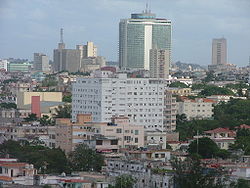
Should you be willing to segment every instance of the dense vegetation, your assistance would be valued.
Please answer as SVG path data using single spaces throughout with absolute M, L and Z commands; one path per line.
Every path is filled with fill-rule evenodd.
M 188 86 L 184 83 L 177 81 L 178 82 L 174 82 L 169 85 L 169 87 L 180 88 L 188 88 Z
M 97 153 L 93 150 L 89 149 L 86 145 L 81 145 L 83 144 L 77 146 L 75 151 L 71 153 L 68 158 L 63 151 L 59 148 L 55 148 L 51 149 L 47 147 L 38 144 L 34 142 L 30 143 L 26 141 L 22 142 L 13 141 L 9 140 L 0 145 L 0 157 L 4 157 L 8 154 L 11 158 L 17 158 L 21 162 L 26 162 L 34 165 L 38 172 L 43 174 L 44 173 L 55 173 L 59 174 L 63 172 L 70 173 L 72 170 L 77 171 L 100 171 L 102 166 L 104 165 L 104 157 L 100 154 Z
M 212 120 L 197 120 L 187 121 L 185 117 L 185 115 L 178 115 L 177 118 L 177 129 L 180 133 L 180 138 L 181 140 L 185 140 L 192 137 L 197 134 L 197 130 L 201 135 L 204 131 L 214 129 L 220 127 L 227 127 L 231 129 L 232 129 L 237 126 L 243 124 L 249 124 L 250 126 L 250 100 L 244 100 L 234 99 L 227 103 L 223 103 L 219 104 L 214 107 L 214 119 Z
M 60 149 L 52 149 L 39 145 L 33 145 L 27 142 L 18 142 L 9 140 L 0 145 L 0 152 L 2 157 L 5 157 L 6 154 L 9 154 L 10 156 L 11 157 L 19 159 L 19 161 L 34 164 L 35 168 L 41 173 L 60 173 L 64 172 L 69 174 L 70 170 L 66 156 L 62 150 Z
M 0 103 L 0 108 L 9 109 L 16 109 L 17 107 L 18 106 L 14 103 Z

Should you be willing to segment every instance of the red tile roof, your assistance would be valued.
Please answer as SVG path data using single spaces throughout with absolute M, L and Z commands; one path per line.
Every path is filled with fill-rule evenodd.
M 4 176 L 0 176 L 0 181 L 12 181 L 12 178 L 10 177 Z
M 206 131 L 204 132 L 206 133 L 231 133 L 235 134 L 235 131 L 230 130 L 229 128 L 217 128 L 212 130 Z
M 250 126 L 245 124 L 243 124 L 237 127 L 234 128 L 243 129 L 250 129 Z
M 0 167 L 18 167 L 16 168 L 24 167 L 28 164 L 26 163 L 21 163 L 11 162 L 9 163 L 0 163 Z

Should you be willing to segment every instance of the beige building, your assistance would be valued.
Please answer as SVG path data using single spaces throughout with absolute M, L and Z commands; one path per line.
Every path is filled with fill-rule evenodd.
M 167 90 L 168 92 L 174 94 L 172 95 L 186 96 L 191 95 L 191 88 L 168 88 Z
M 18 108 L 22 108 L 25 106 L 23 105 L 27 105 L 31 104 L 31 100 L 32 96 L 40 96 L 40 101 L 43 102 L 47 101 L 48 102 L 62 102 L 62 92 L 18 92 L 17 97 L 17 106 Z
M 225 38 L 221 38 L 217 39 L 213 39 L 212 44 L 212 65 L 226 65 L 227 63 L 227 42 Z
M 143 126 L 135 125 L 131 125 L 129 122 L 129 118 L 122 116 L 118 116 L 120 117 L 113 117 L 111 121 L 111 123 L 93 123 L 92 127 L 95 129 L 95 133 L 100 134 L 106 136 L 111 136 L 115 137 L 119 139 L 118 144 L 121 148 L 127 148 L 131 147 L 135 148 L 144 147 L 144 130 Z
M 163 78 L 167 79 L 169 76 L 169 72 L 171 60 L 171 51 L 166 49 L 151 49 L 150 52 L 150 65 L 149 69 L 150 73 L 150 77 L 155 78 Z
M 189 99 L 185 97 L 182 97 L 181 100 L 182 100 L 181 102 L 177 102 L 178 108 L 178 115 L 185 114 L 188 120 L 195 119 L 207 119 L 212 118 L 213 114 L 213 104 L 215 103 L 213 100 L 204 98 L 196 98 L 195 100 Z
M 165 92 L 164 103 L 165 107 L 164 112 L 164 121 L 163 119 L 164 126 L 166 131 L 175 131 L 176 129 L 176 120 L 177 108 L 176 97 L 174 97 L 172 96 L 174 95 L 167 90 Z

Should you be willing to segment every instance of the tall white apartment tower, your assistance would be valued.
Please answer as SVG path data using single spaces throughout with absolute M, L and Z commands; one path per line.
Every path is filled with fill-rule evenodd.
M 143 126 L 148 130 L 164 130 L 163 118 L 164 112 L 164 85 L 163 80 L 159 79 L 145 78 L 127 78 L 127 74 L 112 74 L 108 71 L 100 71 L 100 74 L 90 78 L 84 78 L 78 77 L 73 85 L 72 93 L 73 97 L 72 104 L 72 120 L 76 121 L 77 114 L 92 114 L 93 121 L 98 122 L 111 122 L 111 116 L 124 115 L 129 117 L 130 123 Z
M 227 63 L 227 42 L 225 38 L 221 38 L 217 39 L 213 39 L 212 44 L 212 65 L 226 65 Z
M 121 19 L 119 25 L 119 60 L 120 68 L 124 69 L 128 68 L 133 69 L 142 69 L 149 70 L 150 64 L 150 49 L 154 47 L 160 49 L 166 49 L 171 51 L 171 21 L 166 19 L 160 18 L 156 18 L 156 15 L 152 13 L 149 9 L 141 13 L 133 14 L 132 13 L 131 18 L 127 19 Z

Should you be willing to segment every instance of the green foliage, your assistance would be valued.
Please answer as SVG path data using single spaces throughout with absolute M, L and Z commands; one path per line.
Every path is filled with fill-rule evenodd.
M 236 141 L 232 146 L 231 144 L 230 148 L 236 150 L 242 149 L 240 150 L 244 151 L 245 156 L 246 155 L 250 155 L 250 130 L 248 129 L 241 129 L 237 131 L 237 134 Z
M 67 103 L 71 103 L 72 101 L 72 95 L 65 95 L 64 97 L 63 95 L 62 101 Z
M 240 82 L 241 83 L 233 84 L 228 84 L 227 83 L 226 88 L 234 89 L 238 89 L 249 88 L 249 87 L 246 83 Z
M 37 146 L 32 145 L 27 142 L 23 143 L 9 140 L 0 145 L 0 152 L 3 156 L 7 154 L 11 157 L 16 158 L 20 161 L 23 162 L 27 162 L 34 165 L 39 171 L 41 173 L 60 173 L 64 172 L 68 173 L 69 172 L 69 168 L 67 159 L 65 153 L 60 149 L 52 149 L 42 146 Z
M 205 84 L 193 84 L 192 86 L 192 90 L 204 89 L 207 85 Z
M 236 188 L 250 188 L 250 184 L 249 180 L 242 179 L 238 179 L 237 183 L 235 184 L 233 184 L 229 187 Z
M 126 174 L 116 177 L 115 184 L 114 186 L 109 186 L 109 188 L 133 188 L 133 187 L 136 182 L 136 181 L 131 175 L 127 175 Z
M 69 74 L 75 75 L 88 76 L 90 76 L 90 72 L 83 72 L 77 71 L 79 72 L 73 72 Z
M 86 145 L 85 144 L 81 144 L 77 146 L 76 145 L 75 151 L 74 151 L 69 154 L 69 158 L 71 162 L 72 166 L 75 171 L 100 171 L 102 167 L 104 164 L 104 156 L 98 153 L 91 149 Z
M 215 106 L 214 109 L 214 119 L 212 120 L 197 120 L 187 121 L 181 117 L 183 115 L 178 115 L 177 118 L 177 130 L 180 134 L 180 138 L 181 140 L 185 140 L 192 137 L 197 134 L 196 133 L 198 130 L 201 135 L 204 131 L 214 129 L 220 127 L 234 128 L 236 126 L 243 124 L 250 124 L 250 100 L 245 100 L 233 99 L 227 103 L 221 103 Z
M 46 77 L 42 82 L 42 87 L 46 87 L 57 86 L 58 83 L 55 76 L 51 75 L 47 75 Z
M 40 124 L 43 126 L 48 126 L 55 125 L 55 121 L 52 119 L 48 117 L 50 116 L 44 115 L 39 119 Z
M 219 95 L 234 95 L 234 94 L 231 89 L 216 86 L 214 85 L 206 85 L 206 87 L 198 94 L 204 96 Z
M 194 154 L 198 152 L 199 155 L 203 158 L 209 158 L 216 157 L 220 149 L 218 147 L 215 142 L 210 139 L 211 138 L 203 137 L 198 139 L 198 144 L 197 143 L 197 140 L 192 141 L 190 145 L 189 146 L 188 151 L 190 154 Z M 198 145 L 198 151 L 197 149 L 197 145 Z
M 71 118 L 71 115 L 72 109 L 71 105 L 67 105 L 61 106 L 61 105 L 57 107 L 59 108 L 56 108 L 56 112 L 55 117 L 58 118 Z
M 11 109 L 17 109 L 17 105 L 14 103 L 1 103 L 0 106 L 0 108 Z
M 178 82 L 174 82 L 169 85 L 169 87 L 180 88 L 187 88 L 189 87 L 185 84 L 181 82 L 177 81 Z
M 213 72 L 211 71 L 209 72 L 207 72 L 206 77 L 206 78 L 202 81 L 206 83 L 212 81 L 216 80 L 216 77 L 215 77 Z
M 30 122 L 38 120 L 37 116 L 35 115 L 37 114 L 32 113 L 28 115 L 29 116 L 23 119 L 27 122 Z
M 174 178 L 174 182 L 176 187 L 185 188 L 223 188 L 227 186 L 224 183 L 225 178 L 224 177 L 225 172 L 221 169 L 212 169 L 206 168 L 204 164 L 202 164 L 200 160 L 197 156 L 193 156 L 192 158 L 188 158 L 184 161 L 179 160 L 175 159 L 171 161 L 172 166 L 175 171 Z

